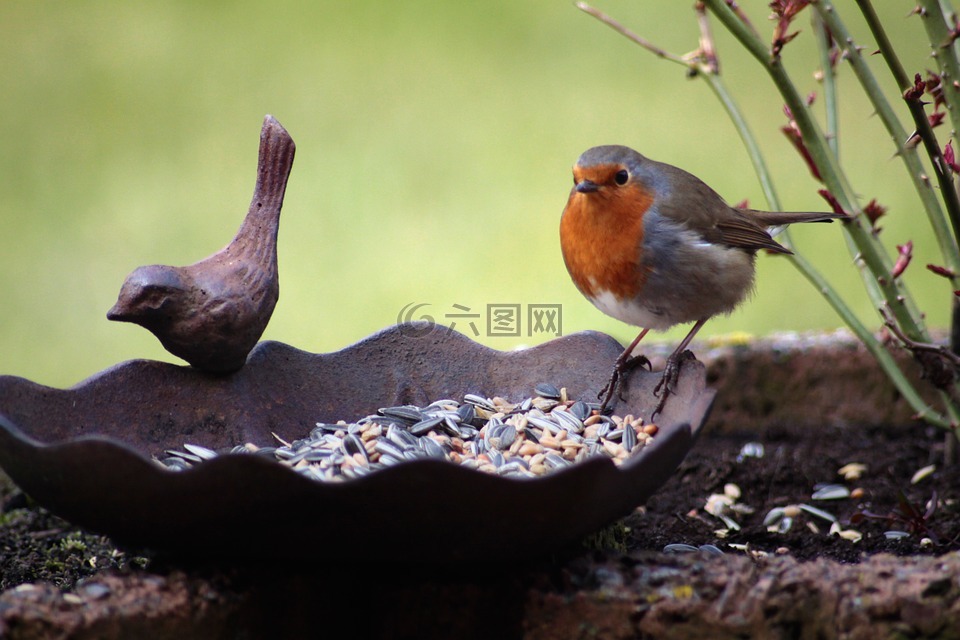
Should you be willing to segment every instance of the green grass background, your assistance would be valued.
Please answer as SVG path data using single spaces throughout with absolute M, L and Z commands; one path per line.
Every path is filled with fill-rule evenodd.
M 602 315 L 580 296 L 566 274 L 559 249 L 558 220 L 571 184 L 570 167 L 581 151 L 596 144 L 622 143 L 697 174 L 729 200 L 766 205 L 739 138 L 704 82 L 686 79 L 682 68 L 657 59 L 562 0 L 466 2 L 114 2 L 0 2 L 0 106 L 0 372 L 65 387 L 120 361 L 142 357 L 176 362 L 146 330 L 105 320 L 125 276 L 139 264 L 189 264 L 221 248 L 236 232 L 252 194 L 260 124 L 267 112 L 278 118 L 298 144 L 279 234 L 281 298 L 264 337 L 316 352 L 336 351 L 394 322 L 403 306 L 416 301 L 440 321 L 459 304 L 483 314 L 488 303 L 561 303 L 564 334 L 594 328 L 629 342 L 636 330 Z M 950 291 L 922 266 L 940 259 L 920 208 L 886 135 L 845 66 L 841 70 L 841 156 L 865 202 L 873 196 L 891 208 L 881 236 L 889 246 L 913 239 L 916 258 L 905 278 L 933 327 L 946 325 Z M 761 140 L 784 202 L 791 209 L 823 209 L 817 187 L 781 133 L 781 101 L 755 63 L 714 23 L 723 73 Z M 756 296 L 731 316 L 710 321 L 703 334 L 833 329 L 842 324 L 813 288 L 784 260 L 761 255 Z M 681 54 L 698 46 L 692 3 L 597 0 L 594 4 L 667 49 Z M 795 230 L 796 243 L 834 282 L 871 326 L 878 325 L 837 225 L 814 225 Z M 911 72 L 931 67 L 922 26 L 902 1 L 876 2 Z M 803 33 L 783 54 L 803 92 L 818 91 L 809 12 L 795 24 Z M 547 340 L 547 336 L 487 337 L 483 318 L 478 341 L 500 350 Z M 872 45 L 851 1 L 839 3 L 846 21 L 870 51 Z M 741 3 L 764 33 L 771 32 L 766 1 Z M 870 61 L 896 97 L 879 56 Z M 687 330 L 683 326 L 657 337 L 674 341 Z

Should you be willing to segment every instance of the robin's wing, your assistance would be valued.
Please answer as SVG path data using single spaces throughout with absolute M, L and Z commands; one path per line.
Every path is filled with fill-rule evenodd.
M 730 246 L 742 248 L 749 251 L 755 251 L 765 249 L 776 253 L 791 254 L 791 251 L 774 240 L 766 230 L 766 229 L 735 209 L 731 209 L 731 215 L 723 218 L 716 223 L 716 228 L 719 233 L 721 242 Z
M 766 249 L 778 253 L 793 253 L 772 239 L 767 229 L 793 223 L 816 222 L 831 222 L 835 219 L 843 219 L 844 215 L 822 212 L 769 212 L 750 209 L 746 210 L 731 208 L 729 216 L 723 216 L 717 225 L 724 243 L 750 250 Z
M 657 163 L 660 174 L 666 176 L 669 184 L 683 185 L 683 189 L 673 189 L 658 208 L 661 214 L 681 223 L 700 234 L 708 242 L 722 244 L 752 252 L 763 249 L 778 253 L 793 253 L 774 240 L 767 231 L 763 221 L 742 210 L 729 207 L 715 191 L 696 177 L 682 169 L 661 163 Z

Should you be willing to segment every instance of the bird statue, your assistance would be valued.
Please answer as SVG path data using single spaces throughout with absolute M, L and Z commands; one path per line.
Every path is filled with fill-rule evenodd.
M 295 155 L 295 143 L 276 119 L 267 114 L 261 130 L 257 179 L 250 208 L 236 236 L 225 248 L 197 263 L 182 267 L 155 265 L 139 267 L 128 276 L 122 286 L 116 303 L 107 314 L 109 320 L 138 324 L 153 333 L 167 350 L 199 370 L 222 374 L 240 369 L 266 327 L 279 297 L 276 243 L 280 216 L 286 185 Z
M 791 223 L 830 221 L 843 215 L 819 212 L 770 212 L 732 207 L 697 177 L 677 167 L 651 160 L 626 146 L 610 145 L 587 149 L 573 166 L 573 186 L 560 221 L 561 248 L 566 268 L 578 290 L 603 313 L 643 329 L 617 359 L 600 408 L 605 409 L 630 366 L 648 361 L 642 356 L 631 359 L 632 352 L 650 329 L 663 330 L 680 323 L 695 323 L 668 360 L 662 377 L 654 391 L 661 396 L 653 415 L 658 414 L 675 386 L 683 357 L 693 357 L 686 348 L 709 317 L 730 312 L 753 290 L 755 255 L 760 249 L 780 254 L 793 253 L 773 239 L 770 229 Z

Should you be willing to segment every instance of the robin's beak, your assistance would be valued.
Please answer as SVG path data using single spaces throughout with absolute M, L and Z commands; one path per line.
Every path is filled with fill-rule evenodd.
M 599 190 L 599 185 L 591 180 L 585 179 L 576 184 L 575 188 L 577 192 L 582 193 L 588 193 L 595 192 Z

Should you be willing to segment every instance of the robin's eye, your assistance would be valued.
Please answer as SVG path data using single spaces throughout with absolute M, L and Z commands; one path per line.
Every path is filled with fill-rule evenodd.
M 629 173 L 625 170 L 621 170 L 616 173 L 614 177 L 616 184 L 621 186 L 626 184 L 629 178 Z

